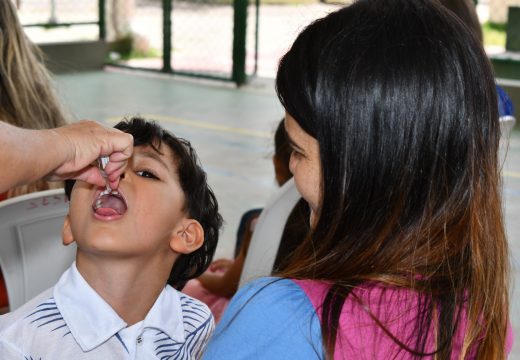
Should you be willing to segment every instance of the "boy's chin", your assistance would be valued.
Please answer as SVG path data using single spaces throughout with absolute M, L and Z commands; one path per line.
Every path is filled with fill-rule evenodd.
M 121 234 L 116 231 L 117 230 L 112 231 L 108 229 L 98 229 L 91 232 L 76 241 L 78 246 L 78 251 L 81 251 L 91 253 L 104 253 L 108 254 L 113 253 L 117 254 L 123 252 L 126 248 L 124 239 L 121 238 Z

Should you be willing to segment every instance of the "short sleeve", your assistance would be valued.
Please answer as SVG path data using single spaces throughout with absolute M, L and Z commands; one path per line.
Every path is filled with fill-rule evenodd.
M 230 303 L 210 342 L 203 358 L 207 360 L 216 359 L 299 359 L 324 359 L 323 353 L 319 320 L 310 301 L 301 288 L 291 280 L 275 278 L 261 278 L 243 287 L 235 296 Z

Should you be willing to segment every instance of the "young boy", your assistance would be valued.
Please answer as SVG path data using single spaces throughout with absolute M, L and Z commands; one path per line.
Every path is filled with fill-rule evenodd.
M 77 243 L 76 261 L 62 276 L 56 285 L 13 312 L 0 317 L 0 359 L 13 359 L 199 359 L 215 325 L 208 307 L 174 289 L 182 289 L 187 280 L 198 276 L 209 266 L 215 250 L 222 221 L 215 196 L 206 181 L 206 175 L 200 166 L 194 150 L 187 141 L 177 138 L 154 123 L 137 118 L 118 123 L 115 127 L 134 136 L 134 153 L 120 181 L 119 188 L 111 191 L 81 182 L 68 182 L 65 189 L 70 199 L 69 213 L 65 220 L 62 234 L 64 244 Z

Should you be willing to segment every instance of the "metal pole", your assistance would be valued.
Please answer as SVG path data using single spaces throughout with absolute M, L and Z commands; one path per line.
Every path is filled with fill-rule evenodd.
M 171 17 L 172 9 L 172 0 L 163 0 L 163 67 L 161 71 L 171 73 L 172 71 L 171 61 L 172 39 L 171 40 L 172 33 L 172 21 Z
M 106 39 L 106 4 L 105 0 L 99 0 L 98 5 L 99 26 L 99 39 L 105 41 Z
M 258 70 L 258 62 L 259 42 L 259 16 L 260 0 L 256 0 L 256 10 L 255 14 L 256 18 L 255 31 L 255 56 L 254 73 L 252 74 L 256 75 Z
M 246 42 L 247 18 L 248 0 L 234 0 L 234 15 L 233 38 L 233 56 L 232 79 L 238 86 L 243 85 L 246 81 L 246 74 L 245 70 L 246 60 Z

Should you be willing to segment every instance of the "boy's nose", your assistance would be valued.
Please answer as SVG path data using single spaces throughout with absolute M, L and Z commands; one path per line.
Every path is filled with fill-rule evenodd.
M 124 179 L 125 177 L 125 172 L 123 172 L 120 176 L 120 180 Z

